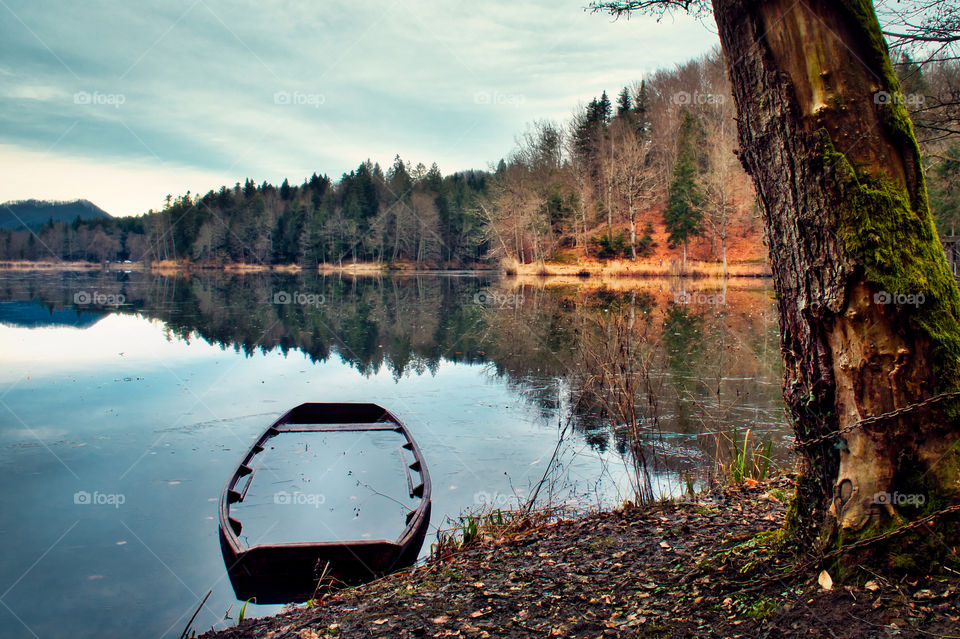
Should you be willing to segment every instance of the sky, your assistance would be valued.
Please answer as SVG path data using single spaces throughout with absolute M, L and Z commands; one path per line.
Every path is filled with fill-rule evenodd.
M 410 163 L 438 164 L 444 174 L 472 168 L 486 169 L 508 154 L 528 123 L 545 117 L 565 122 L 578 103 L 585 103 L 605 89 L 613 97 L 624 85 L 707 52 L 719 43 L 713 28 L 686 16 L 620 19 L 584 12 L 585 0 L 483 1 L 421 0 L 351 3 L 306 1 L 141 0 L 137 2 L 0 0 L 0 200 L 87 198 L 113 215 L 132 215 L 161 207 L 167 194 L 200 193 L 245 180 L 300 183 L 314 172 L 337 178 L 368 158 L 388 168 L 397 154 Z

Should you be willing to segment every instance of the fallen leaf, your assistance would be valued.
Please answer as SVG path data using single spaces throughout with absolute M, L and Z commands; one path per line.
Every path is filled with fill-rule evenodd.
M 435 624 L 442 624 L 447 622 L 450 620 L 450 616 L 442 615 L 431 619 L 431 622 Z
M 879 586 L 875 580 L 869 580 L 864 586 L 867 590 L 871 591 L 875 591 L 879 589 Z
M 822 589 L 827 590 L 831 590 L 833 586 L 833 581 L 831 577 L 827 571 L 823 570 L 820 574 L 818 578 L 818 582 Z
M 377 625 L 381 625 L 385 623 L 390 619 L 387 618 L 383 618 L 375 620 L 372 622 Z

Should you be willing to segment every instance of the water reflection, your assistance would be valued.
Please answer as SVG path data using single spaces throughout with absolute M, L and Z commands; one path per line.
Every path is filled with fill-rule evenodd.
M 367 376 L 386 369 L 396 381 L 406 375 L 436 375 L 441 362 L 483 364 L 549 415 L 568 401 L 574 425 L 594 447 L 625 446 L 616 427 L 649 426 L 651 434 L 700 435 L 749 426 L 778 443 L 786 434 L 781 410 L 779 358 L 773 300 L 761 281 L 714 289 L 695 282 L 616 282 L 607 285 L 517 285 L 487 277 L 439 276 L 360 278 L 254 274 L 239 276 L 206 275 L 170 277 L 134 273 L 107 275 L 86 273 L 4 280 L 0 289 L 0 322 L 21 323 L 48 316 L 50 323 L 88 326 L 107 313 L 134 314 L 163 321 L 172 339 L 205 341 L 246 354 L 300 351 L 316 364 L 335 357 Z M 712 438 L 683 440 L 705 452 L 717 448 Z M 616 407 L 632 404 L 640 412 L 631 419 Z
M 784 449 L 790 435 L 783 422 L 774 302 L 760 281 L 726 291 L 691 282 L 613 282 L 604 287 L 574 280 L 561 286 L 462 276 L 351 279 L 340 277 L 201 274 L 191 277 L 81 273 L 0 275 L 0 479 L 7 489 L 0 497 L 1 529 L 11 552 L 0 560 L 4 603 L 42 637 L 123 635 L 132 617 L 146 636 L 177 636 L 207 589 L 214 589 L 196 627 L 230 624 L 223 612 L 238 609 L 225 574 L 217 536 L 216 499 L 239 457 L 280 413 L 303 401 L 377 401 L 390 408 L 416 433 L 434 478 L 434 523 L 481 506 L 507 506 L 529 496 L 542 478 L 544 500 L 609 505 L 642 489 L 657 495 L 682 490 L 678 471 L 706 480 L 722 432 L 731 440 L 748 428 Z M 122 507 L 74 504 L 77 492 L 125 495 Z M 625 468 L 637 457 L 636 432 L 647 467 L 642 480 L 630 486 Z M 0 637 L 24 634 L 16 618 L 0 608 Z M 71 598 L 49 598 L 49 592 L 71 592 Z M 82 630 L 70 620 L 85 618 Z M 112 612 L 122 607 L 126 621 Z

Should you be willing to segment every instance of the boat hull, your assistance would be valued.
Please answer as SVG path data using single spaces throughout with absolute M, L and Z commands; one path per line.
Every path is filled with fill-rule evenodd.
M 404 425 L 388 411 L 374 404 L 332 404 L 310 403 L 294 408 L 271 425 L 250 449 L 224 487 L 220 505 L 220 544 L 228 575 L 239 600 L 255 599 L 260 604 L 302 602 L 314 597 L 318 589 L 362 583 L 411 565 L 416 561 L 428 530 L 431 511 L 431 489 L 429 476 L 419 448 Z M 264 451 L 270 438 L 285 432 L 348 431 L 390 430 L 401 434 L 407 442 L 403 446 L 414 458 L 407 471 L 410 496 L 418 501 L 418 506 L 407 513 L 405 528 L 397 540 L 360 540 L 267 544 L 246 546 L 241 540 L 242 523 L 231 515 L 231 505 L 243 501 L 247 489 L 241 489 L 245 476 L 248 489 L 255 471 L 251 464 L 254 457 Z

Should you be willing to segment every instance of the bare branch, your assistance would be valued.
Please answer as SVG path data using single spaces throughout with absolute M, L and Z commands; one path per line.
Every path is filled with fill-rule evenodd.
M 710 3 L 706 0 L 621 0 L 617 1 L 603 0 L 593 0 L 587 7 L 591 13 L 607 13 L 613 16 L 618 17 L 625 15 L 629 18 L 630 14 L 637 12 L 642 14 L 653 15 L 659 19 L 664 15 L 668 15 L 677 10 L 697 16 L 703 15 L 710 12 Z

